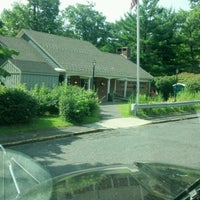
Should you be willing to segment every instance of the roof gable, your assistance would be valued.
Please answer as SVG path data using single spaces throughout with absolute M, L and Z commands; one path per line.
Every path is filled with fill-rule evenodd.
M 30 45 L 30 43 L 25 40 L 21 38 L 10 37 L 0 36 L 0 42 L 6 47 L 12 49 L 19 52 L 19 55 L 13 55 L 11 60 L 10 58 L 6 63 L 9 62 L 19 69 L 22 73 L 33 73 L 52 74 L 58 74 L 54 69 L 53 67 L 52 67 L 47 63 L 45 58 L 35 49 Z
M 2 68 L 10 73 L 16 73 L 14 74 L 18 73 L 21 73 L 21 70 L 16 66 L 9 60 L 6 60 L 0 67 L 1 68 Z

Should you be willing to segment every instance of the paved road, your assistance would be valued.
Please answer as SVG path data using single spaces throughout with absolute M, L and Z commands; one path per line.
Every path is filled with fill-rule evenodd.
M 172 164 L 176 164 L 193 167 L 200 167 L 200 123 L 199 118 L 195 119 L 173 122 L 147 125 L 131 128 L 126 128 L 103 132 L 77 136 L 73 136 L 68 138 L 57 139 L 48 141 L 28 144 L 13 147 L 11 148 L 25 153 L 32 157 L 47 168 L 53 176 L 55 176 L 63 173 L 86 168 L 114 164 L 131 164 L 135 161 L 165 162 Z

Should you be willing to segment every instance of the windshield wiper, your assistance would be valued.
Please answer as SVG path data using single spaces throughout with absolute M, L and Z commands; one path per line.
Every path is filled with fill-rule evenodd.
M 200 178 L 198 179 L 191 185 L 182 192 L 175 198 L 172 200 L 200 200 Z

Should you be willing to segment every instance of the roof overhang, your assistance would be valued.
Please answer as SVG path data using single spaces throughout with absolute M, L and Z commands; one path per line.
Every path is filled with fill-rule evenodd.
M 63 72 L 61 73 L 66 73 L 66 70 L 62 68 L 57 68 L 59 67 L 53 69 L 57 72 L 61 72 L 59 73 Z

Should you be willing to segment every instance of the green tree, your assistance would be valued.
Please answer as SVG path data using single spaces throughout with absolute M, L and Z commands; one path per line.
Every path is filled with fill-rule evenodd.
M 200 4 L 199 0 L 189 0 L 190 2 L 191 7 L 194 7 Z
M 106 42 L 109 35 L 108 33 L 109 33 L 108 29 L 109 27 L 107 22 L 106 21 L 106 17 L 97 11 L 94 10 L 94 4 L 91 3 L 87 5 L 80 4 L 76 4 L 76 6 L 68 6 L 62 13 L 65 35 L 68 36 L 73 37 L 84 40 L 89 41 L 98 47 L 102 47 Z
M 10 10 L 4 10 L 1 15 L 1 20 L 4 24 L 3 28 L 0 29 L 0 32 L 4 35 L 11 35 L 13 36 L 17 34 L 22 28 L 35 30 L 38 31 L 52 33 L 58 33 L 62 27 L 61 23 L 59 19 L 59 0 L 29 0 L 27 5 L 16 3 L 14 4 L 12 9 Z
M 29 10 L 27 6 L 19 3 L 14 3 L 12 10 L 6 9 L 2 12 L 1 16 L 1 20 L 3 24 L 3 25 L 0 30 L 1 34 L 6 35 L 14 36 L 15 35 L 23 28 L 31 28 L 29 24 L 30 17 L 29 12 Z
M 141 24 L 140 28 L 141 38 L 141 63 L 142 67 L 148 71 L 150 70 L 152 75 L 171 75 L 175 73 L 176 65 L 175 59 L 176 57 L 176 35 L 175 35 L 177 27 L 176 13 L 170 9 L 163 8 L 158 6 L 159 0 L 143 0 L 143 3 L 141 7 Z
M 177 25 L 176 17 L 175 13 L 171 10 L 160 7 L 158 5 L 159 0 L 143 0 L 143 2 L 140 6 L 140 54 L 141 66 L 147 71 L 154 75 L 170 74 L 174 74 L 176 66 L 175 58 L 176 56 L 176 37 L 175 33 Z M 129 13 L 116 24 L 116 38 L 118 38 L 115 43 L 116 45 L 127 46 L 131 48 L 131 52 L 132 56 L 131 60 L 136 63 L 136 38 L 137 40 L 136 31 L 136 21 L 137 17 L 135 13 Z
M 123 18 L 116 22 L 113 28 L 114 29 L 113 34 L 113 39 L 112 37 L 113 43 L 113 45 L 116 47 L 129 47 L 131 50 L 132 59 L 135 63 L 136 59 L 136 37 L 137 39 L 136 32 L 136 15 L 134 14 L 127 13 Z
M 15 51 L 4 47 L 0 45 L 0 64 L 2 64 L 5 60 L 9 58 L 14 54 L 14 55 L 18 55 L 19 53 Z M 3 76 L 4 78 L 10 75 L 7 71 L 0 67 L 0 84 L 1 84 L 3 83 L 2 78 Z
M 181 38 L 181 43 L 178 49 L 179 58 L 180 58 L 182 66 L 183 66 L 185 71 L 195 73 L 200 72 L 200 67 L 199 69 L 200 61 L 200 48 L 199 50 L 200 42 L 200 5 L 195 6 L 191 11 L 181 11 L 179 14 L 179 19 L 180 27 L 179 38 Z
M 14 55 L 18 55 L 19 53 L 11 49 L 10 49 L 3 47 L 0 43 L 0 66 L 6 59 L 10 58 L 14 53 Z M 3 82 L 1 79 L 3 76 L 4 78 L 10 75 L 7 71 L 0 67 L 0 84 L 4 83 Z M 0 21 L 0 28 L 3 28 L 3 23 L 4 22 Z
M 3 27 L 3 23 L 1 19 L 0 20 L 0 35 L 3 35 L 2 29 Z
M 0 45 L 0 59 L 3 60 L 10 58 L 13 54 L 16 55 L 20 54 L 14 50 L 9 49 L 4 47 Z
M 4 27 L 3 26 L 3 23 L 0 19 L 0 28 Z
M 59 13 L 59 9 L 60 1 L 58 0 L 28 0 L 28 6 L 31 18 L 30 19 L 30 26 L 33 30 L 51 33 L 56 33 L 60 25 L 58 18 Z

